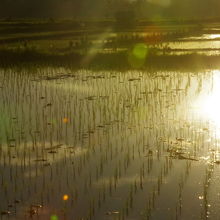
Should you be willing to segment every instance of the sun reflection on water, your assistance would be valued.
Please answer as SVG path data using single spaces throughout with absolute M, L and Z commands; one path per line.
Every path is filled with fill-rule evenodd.
M 205 90 L 198 98 L 196 102 L 197 112 L 202 118 L 203 120 L 207 121 L 211 124 L 215 131 L 215 135 L 219 138 L 220 138 L 220 70 L 214 70 L 213 73 L 212 80 L 208 82 L 208 87 L 210 88 L 211 86 L 211 92 Z

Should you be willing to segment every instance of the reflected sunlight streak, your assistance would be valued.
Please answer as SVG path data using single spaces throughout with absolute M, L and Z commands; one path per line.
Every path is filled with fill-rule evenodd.
M 220 72 L 219 70 L 215 70 L 213 73 L 213 85 L 212 92 L 209 94 L 204 95 L 204 94 L 200 96 L 196 102 L 196 106 L 199 108 L 197 110 L 199 114 L 203 118 L 207 120 L 213 124 L 216 130 L 216 134 L 219 138 L 220 136 Z

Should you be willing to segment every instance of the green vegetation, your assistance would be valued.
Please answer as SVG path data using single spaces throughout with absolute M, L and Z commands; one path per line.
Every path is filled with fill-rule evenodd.
M 0 21 L 0 202 L 0 220 L 10 219 L 22 220 L 26 219 L 51 220 L 105 220 L 196 219 L 219 219 L 219 195 L 215 193 L 219 191 L 220 137 L 219 97 L 220 91 L 220 24 L 207 22 L 163 20 L 151 21 L 131 19 L 126 25 L 129 13 L 125 12 L 117 20 L 61 21 L 52 19 L 45 21 L 34 20 Z
M 122 23 L 119 24 L 113 20 L 95 21 L 67 21 L 63 20 L 51 21 L 34 21 L 20 20 L 12 22 L 1 21 L 0 26 L 0 66 L 9 66 L 15 64 L 35 64 L 73 66 L 71 67 L 79 68 L 122 69 L 169 68 L 191 68 L 198 67 L 200 68 L 219 67 L 219 48 L 211 47 L 213 39 L 191 39 L 206 34 L 211 36 L 215 34 L 218 35 L 218 24 L 206 23 L 202 25 L 197 22 L 188 25 L 187 20 L 182 22 L 166 21 L 149 22 L 138 20 L 135 26 L 127 26 Z M 180 45 L 191 41 L 197 43 L 210 41 L 210 48 L 196 48 L 174 47 Z M 209 57 L 208 52 L 213 54 Z M 215 39 L 216 43 L 219 38 Z
M 192 71 L 182 72 L 178 70 L 172 71 L 108 71 L 74 70 L 70 68 L 56 67 L 44 67 L 38 65 L 29 67 L 14 66 L 10 68 L 0 69 L 0 181 L 0 213 L 2 219 L 10 219 L 22 220 L 26 219 L 53 220 L 63 219 L 90 220 L 116 219 L 123 220 L 132 218 L 137 219 L 169 219 L 173 216 L 184 219 L 204 219 L 211 213 L 214 219 L 218 218 L 218 204 L 219 198 L 214 189 L 218 189 L 219 185 L 218 177 L 220 160 L 219 155 L 219 135 L 218 131 L 219 123 L 219 70 L 199 72 Z M 199 109 L 208 100 L 212 100 L 209 113 L 203 118 Z M 199 97 L 208 97 L 199 106 L 192 108 Z M 211 112 L 215 112 L 216 119 L 214 123 L 208 118 L 213 116 Z M 194 204 L 195 208 L 191 209 Z

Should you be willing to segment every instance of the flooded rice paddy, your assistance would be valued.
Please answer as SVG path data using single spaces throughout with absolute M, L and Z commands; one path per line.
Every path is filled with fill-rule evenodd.
M 220 86 L 220 71 L 214 70 L 199 73 L 181 72 L 145 72 L 140 71 L 114 72 L 73 71 L 61 68 L 41 68 L 37 69 L 0 69 L 0 215 L 1 220 L 7 219 L 72 220 L 93 220 L 180 219 L 219 219 L 220 197 L 220 151 L 220 106 L 219 102 Z

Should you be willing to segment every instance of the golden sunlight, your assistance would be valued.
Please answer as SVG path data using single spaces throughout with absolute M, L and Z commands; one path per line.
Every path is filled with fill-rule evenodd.
M 220 34 L 211 34 L 210 37 L 210 39 L 216 39 L 220 38 Z
M 215 70 L 213 73 L 213 83 L 212 92 L 208 94 L 204 95 L 204 93 L 201 97 L 200 96 L 196 102 L 196 104 L 198 112 L 202 117 L 203 118 L 210 121 L 215 127 L 216 129 L 220 129 L 220 72 L 219 70 Z M 220 134 L 220 133 L 216 131 L 216 132 Z

